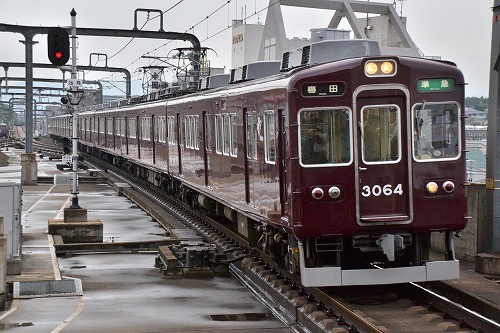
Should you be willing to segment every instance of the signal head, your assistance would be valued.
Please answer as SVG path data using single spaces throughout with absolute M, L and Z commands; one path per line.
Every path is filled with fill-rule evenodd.
M 64 65 L 68 62 L 70 55 L 70 50 L 69 35 L 65 28 L 57 27 L 53 27 L 49 29 L 48 34 L 47 40 L 48 44 L 48 57 L 50 62 L 56 66 L 60 66 Z

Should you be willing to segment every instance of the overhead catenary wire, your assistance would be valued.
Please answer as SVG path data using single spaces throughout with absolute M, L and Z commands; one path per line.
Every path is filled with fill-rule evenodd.
M 190 29 L 194 35 L 194 29 L 214 15 L 220 11 L 226 6 L 228 6 L 228 18 L 229 16 L 229 5 L 234 0 L 226 0 L 226 2 L 213 11 L 204 18 L 195 24 L 185 31 L 186 34 Z M 145 56 L 149 55 L 154 52 L 155 52 L 173 42 L 174 41 L 170 40 L 155 48 L 143 54 L 129 64 L 124 67 L 129 68 L 130 67 L 139 61 Z M 208 33 L 208 24 L 207 27 L 207 37 L 200 42 L 205 42 L 217 36 L 231 28 L 233 28 L 239 22 L 235 22 L 231 25 L 229 18 L 227 27 L 223 28 L 209 36 Z M 264 11 L 275 5 L 280 3 L 280 0 L 277 0 L 264 7 L 258 11 L 255 5 L 255 12 L 243 18 L 242 16 L 242 20 L 246 20 L 258 15 Z M 168 9 L 163 12 L 164 14 L 177 6 L 185 0 L 180 0 L 175 4 Z M 111 74 L 107 76 L 100 79 L 101 80 L 111 79 L 116 77 L 116 74 Z M 150 21 L 160 16 L 158 15 L 147 20 L 141 29 Z M 120 52 L 128 46 L 133 39 L 118 52 Z M 112 55 L 115 56 L 116 54 Z

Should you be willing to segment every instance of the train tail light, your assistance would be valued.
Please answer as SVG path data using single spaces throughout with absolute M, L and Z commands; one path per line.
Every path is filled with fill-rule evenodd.
M 377 77 L 394 76 L 397 71 L 397 66 L 395 60 L 372 60 L 365 63 L 364 69 L 366 77 Z
M 444 191 L 448 193 L 452 193 L 453 192 L 455 187 L 454 183 L 450 181 L 445 181 L 442 186 Z
M 426 189 L 430 194 L 434 194 L 437 193 L 439 187 L 438 186 L 436 182 L 431 181 L 426 184 Z
M 321 188 L 317 187 L 312 190 L 311 194 L 314 199 L 318 200 L 322 199 L 324 195 L 324 191 Z

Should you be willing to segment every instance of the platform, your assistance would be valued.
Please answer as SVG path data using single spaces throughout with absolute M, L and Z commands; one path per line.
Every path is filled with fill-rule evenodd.
M 57 257 L 53 245 L 53 237 L 47 234 L 48 220 L 60 219 L 70 200 L 70 185 L 38 182 L 37 186 L 23 186 L 23 210 L 22 215 L 23 237 L 21 275 L 8 275 L 8 283 L 24 282 L 60 281 L 67 278 L 80 279 L 83 295 L 79 296 L 16 298 L 9 301 L 6 310 L 0 313 L 0 326 L 4 331 L 45 332 L 248 332 L 259 330 L 272 333 L 290 332 L 289 328 L 273 316 L 268 308 L 259 302 L 254 295 L 233 278 L 215 277 L 211 279 L 185 279 L 178 276 L 165 276 L 154 266 L 157 252 L 125 250 L 113 253 L 90 253 Z M 117 194 L 111 185 L 103 183 L 82 183 L 79 187 L 79 204 L 87 209 L 89 218 L 99 218 L 103 223 L 103 237 L 105 243 L 122 242 L 154 242 L 169 239 L 162 228 L 143 211 L 125 197 Z M 0 168 L 0 180 L 21 178 L 19 151 L 9 149 L 9 166 Z M 50 179 L 53 175 L 70 172 L 56 169 L 56 161 L 38 160 L 38 179 Z

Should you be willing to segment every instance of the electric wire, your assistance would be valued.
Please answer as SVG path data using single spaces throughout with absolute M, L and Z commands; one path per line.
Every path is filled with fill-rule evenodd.
M 229 10 L 229 4 L 234 0 L 227 0 L 224 4 L 220 6 L 208 15 L 203 19 L 198 22 L 185 31 L 185 33 L 191 30 L 194 34 L 194 29 L 201 24 L 217 13 L 227 5 Z M 172 40 L 171 40 L 143 54 L 125 67 L 126 68 L 130 67 L 135 63 L 141 60 L 143 56 L 145 56 L 157 51 L 161 48 L 173 42 Z M 259 14 L 273 6 L 280 3 L 280 0 L 277 0 L 259 10 L 255 10 L 255 12 L 242 19 L 244 20 L 249 19 Z M 201 42 L 205 42 L 217 36 L 231 28 L 233 28 L 239 22 L 234 22 L 236 23 L 231 24 L 215 33 L 202 40 Z M 165 13 L 171 10 L 184 1 L 185 0 L 180 0 L 175 4 L 168 9 L 162 13 Z M 134 38 L 132 38 L 123 48 L 112 56 L 113 57 L 126 48 Z M 102 80 L 115 77 L 115 73 L 99 79 Z M 155 19 L 159 17 L 159 15 L 147 20 L 141 29 L 142 30 L 146 24 L 150 21 Z M 208 33 L 208 26 L 207 31 Z

